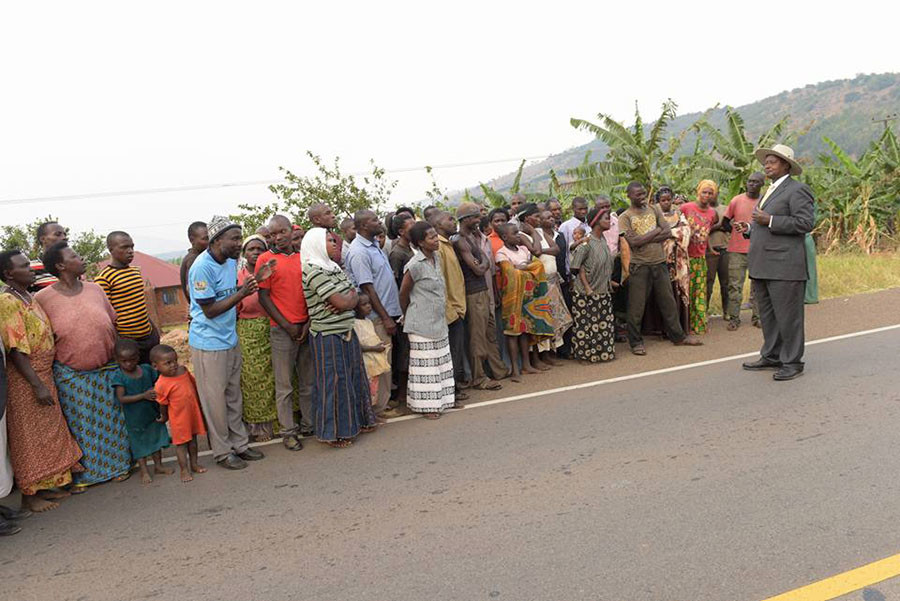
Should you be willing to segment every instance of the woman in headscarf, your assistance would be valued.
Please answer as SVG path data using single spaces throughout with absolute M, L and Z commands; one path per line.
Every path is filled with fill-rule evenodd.
M 363 364 L 362 351 L 353 329 L 355 316 L 354 311 L 358 301 L 357 292 L 337 262 L 340 257 L 336 243 L 324 228 L 313 228 L 304 237 L 301 249 L 303 268 L 302 281 L 310 319 L 309 342 L 312 348 L 314 377 L 312 394 L 314 428 L 318 440 L 336 448 L 348 447 L 360 432 L 372 431 L 376 423 L 372 408 L 369 384 Z
M 274 423 L 277 417 L 275 398 L 275 384 L 270 339 L 270 323 L 268 315 L 259 303 L 258 293 L 254 293 L 238 303 L 237 330 L 242 357 L 241 378 L 241 390 L 243 398 L 243 419 L 248 424 L 251 437 L 258 442 L 271 440 L 274 435 Z M 255 273 L 258 258 L 268 247 L 265 237 L 255 233 L 244 240 L 242 250 L 245 265 L 238 273 L 238 286 L 242 286 L 249 275 Z
M 112 378 L 118 367 L 113 360 L 116 337 L 116 313 L 102 289 L 94 283 L 80 280 L 86 270 L 83 259 L 63 241 L 44 251 L 43 260 L 46 270 L 58 278 L 58 282 L 40 291 L 34 298 L 48 316 L 56 341 L 55 358 L 53 372 L 60 403 L 70 429 L 83 453 L 81 463 L 85 471 L 73 474 L 76 489 L 113 479 L 123 480 L 128 477 L 132 465 L 129 440 L 122 408 L 115 395 Z
M 58 499 L 68 496 L 67 492 L 52 490 L 72 483 L 72 471 L 80 471 L 81 450 L 71 434 L 60 406 L 53 378 L 52 367 L 55 351 L 53 335 L 47 316 L 28 291 L 34 283 L 35 275 L 26 256 L 17 250 L 0 252 L 0 277 L 6 285 L 0 292 L 0 338 L 5 349 L 9 349 L 8 382 L 8 400 L 4 419 L 7 423 L 11 459 L 16 483 L 22 493 L 22 509 L 39 512 L 56 508 Z
M 688 248 L 690 279 L 690 308 L 689 312 L 690 330 L 691 334 L 704 334 L 707 330 L 707 268 L 706 255 L 710 232 L 718 219 L 717 212 L 709 205 L 718 193 L 718 185 L 713 180 L 702 180 L 697 187 L 697 201 L 682 204 L 680 209 L 690 227 L 690 241 Z

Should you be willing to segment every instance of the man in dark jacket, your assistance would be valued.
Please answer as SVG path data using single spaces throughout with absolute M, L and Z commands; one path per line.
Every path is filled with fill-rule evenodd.
M 761 147 L 754 155 L 763 163 L 766 176 L 773 182 L 753 212 L 753 222 L 750 229 L 749 272 L 759 309 L 764 338 L 759 360 L 742 364 L 744 368 L 750 370 L 775 369 L 774 380 L 779 381 L 791 380 L 802 374 L 804 366 L 802 359 L 804 351 L 804 301 L 805 285 L 808 278 L 804 237 L 814 226 L 814 199 L 809 187 L 791 177 L 801 174 L 802 168 L 794 159 L 792 148 L 779 144 L 770 149 Z

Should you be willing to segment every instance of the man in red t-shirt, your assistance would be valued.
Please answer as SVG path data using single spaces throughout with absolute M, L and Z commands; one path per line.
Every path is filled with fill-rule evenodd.
M 746 193 L 734 197 L 727 206 L 723 221 L 723 228 L 731 228 L 731 237 L 727 248 L 728 256 L 728 307 L 726 317 L 728 331 L 736 331 L 740 325 L 740 311 L 743 299 L 743 290 L 748 268 L 748 254 L 751 240 L 743 235 L 749 231 L 749 225 L 752 220 L 752 213 L 759 200 L 761 189 L 765 181 L 765 176 L 759 172 L 755 172 L 748 179 L 746 185 Z M 751 287 L 750 301 L 752 312 L 752 325 L 759 328 L 759 318 L 758 307 Z
M 301 437 L 313 434 L 312 413 L 312 361 L 308 341 L 309 319 L 302 283 L 301 256 L 292 247 L 292 223 L 287 217 L 276 215 L 268 222 L 268 228 L 273 238 L 273 249 L 263 253 L 257 260 L 258 268 L 271 261 L 275 261 L 275 269 L 269 278 L 260 283 L 259 302 L 270 317 L 270 338 L 276 389 L 276 404 L 278 419 L 282 427 L 283 443 L 288 450 L 302 450 Z M 301 422 L 298 429 L 293 411 L 293 374 L 297 374 Z

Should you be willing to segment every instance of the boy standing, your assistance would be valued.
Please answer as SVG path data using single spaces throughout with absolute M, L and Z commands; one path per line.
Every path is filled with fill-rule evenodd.
M 110 255 L 110 263 L 101 270 L 94 280 L 104 291 L 117 314 L 116 329 L 119 337 L 133 340 L 137 343 L 139 352 L 139 363 L 149 364 L 149 351 L 160 342 L 158 328 L 151 322 L 144 291 L 144 280 L 139 268 L 131 266 L 134 256 L 134 242 L 130 235 L 122 231 L 113 231 L 107 237 L 106 242 Z

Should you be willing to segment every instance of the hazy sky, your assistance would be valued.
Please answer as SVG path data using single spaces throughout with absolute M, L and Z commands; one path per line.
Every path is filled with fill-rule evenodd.
M 303 155 L 307 148 L 328 157 L 340 155 L 347 172 L 364 170 L 369 158 L 389 169 L 547 155 L 589 140 L 567 124 L 570 116 L 591 117 L 601 110 L 629 123 L 635 99 L 650 117 L 667 96 L 677 100 L 681 112 L 700 111 L 718 102 L 737 106 L 810 83 L 874 72 L 900 71 L 896 39 L 900 10 L 894 3 L 857 1 L 832 12 L 827 3 L 621 2 L 305 2 L 6 2 L 0 14 L 0 201 L 32 197 L 275 179 L 280 164 L 301 173 L 309 169 Z M 269 202 L 273 195 L 260 185 L 256 187 L 31 204 L 0 204 L 1 224 L 19 223 L 52 213 L 73 230 L 129 230 L 140 249 L 153 253 L 186 248 L 185 227 L 190 221 L 232 211 L 239 202 Z M 436 171 L 440 185 L 452 190 L 514 170 L 516 162 Z M 395 174 L 400 183 L 393 198 L 398 203 L 420 200 L 429 183 L 423 172 Z

